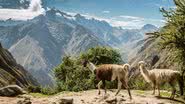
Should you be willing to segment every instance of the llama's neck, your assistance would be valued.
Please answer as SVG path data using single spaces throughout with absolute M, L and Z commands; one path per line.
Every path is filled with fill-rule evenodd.
M 150 73 L 144 66 L 140 66 L 140 71 L 142 75 L 147 82 L 151 82 L 150 77 Z
M 96 69 L 96 67 L 93 63 L 89 62 L 89 67 L 92 72 L 93 74 Z

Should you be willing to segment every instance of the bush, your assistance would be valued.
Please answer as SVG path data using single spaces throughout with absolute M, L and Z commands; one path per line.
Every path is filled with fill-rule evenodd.
M 39 86 L 35 86 L 31 85 L 27 87 L 27 91 L 33 93 L 41 93 L 41 87 Z
M 147 90 L 152 89 L 152 88 L 151 84 L 147 83 L 141 75 L 140 75 L 135 78 L 130 80 L 132 81 L 129 81 L 133 83 L 130 83 L 130 86 L 132 86 L 132 89 L 141 90 Z
M 95 88 L 98 82 L 95 78 L 95 76 L 88 68 L 84 68 L 82 65 L 82 60 L 87 59 L 90 61 L 99 65 L 100 64 L 104 64 L 113 63 L 118 64 L 123 63 L 121 56 L 118 52 L 108 47 L 97 47 L 89 49 L 86 53 L 80 53 L 82 54 L 78 57 L 73 57 L 67 56 L 63 57 L 62 62 L 61 64 L 54 69 L 54 74 L 56 78 L 57 86 L 57 91 L 79 91 L 93 89 Z M 117 86 L 116 82 L 110 83 L 111 82 L 107 82 L 107 88 L 116 88 Z
M 30 93 L 41 93 L 47 95 L 52 95 L 57 93 L 57 90 L 55 88 L 45 87 L 35 86 L 31 85 L 27 87 L 27 91 Z
M 41 93 L 47 95 L 52 95 L 57 93 L 57 91 L 54 87 L 54 89 L 49 87 L 44 87 L 41 89 Z

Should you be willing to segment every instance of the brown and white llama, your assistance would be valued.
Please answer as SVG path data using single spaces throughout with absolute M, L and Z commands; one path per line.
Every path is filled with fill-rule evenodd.
M 128 74 L 130 69 L 130 65 L 128 64 L 121 65 L 111 64 L 104 64 L 97 67 L 91 62 L 87 61 L 84 62 L 84 67 L 86 67 L 88 63 L 89 65 L 89 69 L 96 75 L 96 79 L 99 80 L 98 87 L 99 92 L 98 94 L 102 93 L 100 91 L 101 84 L 102 85 L 103 83 L 103 87 L 105 91 L 105 95 L 106 93 L 106 85 L 105 81 L 113 81 L 117 79 L 118 81 L 118 89 L 115 95 L 116 96 L 120 91 L 123 85 L 128 91 L 128 93 L 130 97 L 131 100 L 132 98 L 129 86 L 128 85 Z
M 160 87 L 162 84 L 169 83 L 172 88 L 172 93 L 170 98 L 172 98 L 172 100 L 175 96 L 176 91 L 175 86 L 177 81 L 178 82 L 180 90 L 180 94 L 183 95 L 183 78 L 180 72 L 178 71 L 176 71 L 168 69 L 157 69 L 147 70 L 146 67 L 146 63 L 143 61 L 141 61 L 138 63 L 140 71 L 142 75 L 147 82 L 152 84 L 153 90 L 153 94 L 155 94 L 155 90 L 157 86 L 158 92 L 159 97 L 160 95 Z

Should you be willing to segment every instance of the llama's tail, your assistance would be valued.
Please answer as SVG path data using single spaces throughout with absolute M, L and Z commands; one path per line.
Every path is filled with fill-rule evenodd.
M 183 75 L 180 75 L 179 79 L 178 77 L 178 81 L 180 92 L 181 97 L 182 96 L 184 92 L 183 93 L 184 84 Z

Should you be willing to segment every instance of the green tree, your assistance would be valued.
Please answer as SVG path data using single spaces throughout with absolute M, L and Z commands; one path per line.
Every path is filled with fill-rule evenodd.
M 104 64 L 122 64 L 124 63 L 121 57 L 120 53 L 113 49 L 109 47 L 103 47 L 97 46 L 99 47 L 95 47 L 90 49 L 85 53 L 82 53 L 80 57 L 82 59 L 87 59 L 97 65 Z
M 116 51 L 111 48 L 105 47 L 96 47 L 90 49 L 85 53 L 80 53 L 82 54 L 78 57 L 74 57 L 66 56 L 62 59 L 62 63 L 54 69 L 54 74 L 56 78 L 57 84 L 57 90 L 60 91 L 78 91 L 92 89 L 96 87 L 97 82 L 95 78 L 95 76 L 91 71 L 86 68 L 85 69 L 82 65 L 82 59 L 83 61 L 86 57 L 87 58 L 91 61 L 97 63 L 95 64 L 112 63 L 117 63 L 117 64 L 122 62 L 121 57 L 121 55 Z M 109 88 L 115 87 L 115 85 L 111 84 L 109 84 Z
M 183 0 L 174 0 L 175 6 L 176 4 L 176 9 L 165 10 L 164 8 L 161 9 L 161 13 L 162 11 L 164 17 L 165 17 L 167 22 L 165 26 L 158 32 L 152 33 L 153 37 L 160 39 L 160 43 L 159 43 L 162 47 L 163 48 L 169 49 L 174 57 L 174 59 L 176 59 L 181 67 L 181 70 L 184 74 L 185 70 L 185 67 L 184 69 L 185 63 L 185 1 Z

